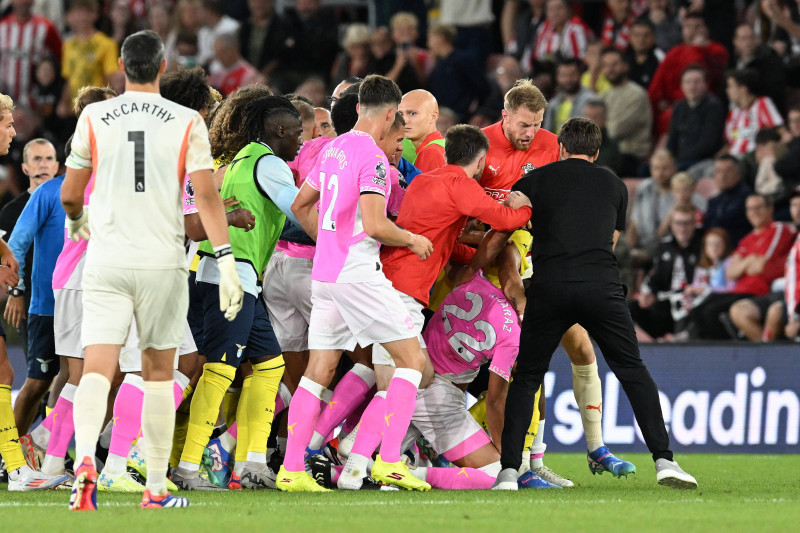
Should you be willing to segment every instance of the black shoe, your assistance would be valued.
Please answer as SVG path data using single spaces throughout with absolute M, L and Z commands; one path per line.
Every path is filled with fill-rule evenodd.
M 316 455 L 307 460 L 306 465 L 317 484 L 325 488 L 332 489 L 337 489 L 336 484 L 332 482 L 331 469 L 332 462 L 329 458 L 323 455 Z
M 267 463 L 270 469 L 274 472 L 278 472 L 283 464 L 284 459 L 284 455 L 277 448 L 271 455 Z

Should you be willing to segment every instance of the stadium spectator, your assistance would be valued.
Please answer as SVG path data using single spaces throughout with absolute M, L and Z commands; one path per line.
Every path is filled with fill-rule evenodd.
M 670 181 L 676 171 L 674 160 L 669 152 L 663 149 L 659 149 L 654 152 L 650 160 L 651 177 L 644 180 L 637 187 L 627 231 L 627 243 L 641 254 L 642 262 L 646 262 L 655 256 L 660 241 L 658 230 L 661 224 L 667 217 L 675 202 L 670 186 Z
M 730 240 L 731 246 L 735 248 L 739 242 L 752 228 L 745 214 L 745 206 L 746 198 L 754 192 L 742 178 L 742 171 L 738 161 L 732 156 L 726 154 L 717 158 L 714 164 L 713 178 L 719 193 L 709 200 L 703 223 L 704 232 L 714 228 L 722 228 L 727 232 Z
M 364 77 L 368 71 L 368 64 L 370 60 L 370 32 L 369 28 L 366 24 L 356 23 L 348 26 L 343 39 L 342 44 L 343 51 L 338 54 L 333 64 L 331 71 L 331 78 L 332 82 L 337 83 L 349 77 Z
M 286 79 L 284 84 L 291 87 L 300 83 L 311 75 L 322 77 L 325 82 L 330 75 L 332 64 L 339 50 L 338 27 L 334 13 L 328 8 L 322 8 L 319 0 L 297 0 L 294 10 L 287 10 L 284 15 L 288 30 L 293 39 L 288 42 L 290 61 L 287 65 L 291 65 L 283 74 Z
M 682 207 L 690 208 L 695 215 L 695 224 L 697 228 L 702 228 L 703 214 L 707 203 L 704 197 L 694 192 L 695 188 L 694 180 L 687 172 L 679 172 L 670 178 L 670 190 L 674 199 L 674 203 L 673 208 L 668 215 L 661 223 L 658 230 L 658 234 L 659 238 L 664 238 L 669 234 L 672 214 L 678 207 Z
M 786 152 L 776 160 L 774 168 L 783 181 L 784 190 L 789 191 L 794 190 L 800 183 L 800 106 L 794 106 L 789 110 L 787 120 L 789 133 L 792 137 L 787 146 Z
M 264 82 L 263 77 L 255 68 L 242 57 L 239 47 L 239 40 L 235 34 L 223 34 L 218 36 L 214 44 L 214 60 L 219 63 L 220 69 L 210 75 L 208 82 L 226 96 L 240 88 Z
M 458 117 L 454 111 L 446 107 L 439 107 L 439 117 L 436 123 L 436 128 L 442 136 L 445 136 L 450 127 L 459 123 L 458 121 Z M 408 177 L 406 174 L 406 178 L 408 182 Z
M 631 5 L 631 0 L 607 0 L 606 5 L 608 12 L 608 16 L 604 19 L 601 34 L 601 40 L 605 46 L 613 46 L 623 51 L 627 50 L 631 37 L 632 27 L 634 20 Z
M 201 0 L 179 0 L 175 8 L 172 26 L 165 44 L 165 54 L 168 64 L 168 68 L 173 68 L 179 65 L 190 67 L 198 64 L 196 60 L 198 43 L 197 38 L 202 22 L 200 15 L 202 4 Z M 179 38 L 185 43 L 193 39 L 195 49 L 192 54 L 181 53 L 178 49 Z M 191 63 L 181 60 L 181 56 L 188 56 L 192 57 Z
M 503 108 L 503 101 L 505 93 L 512 87 L 517 80 L 523 77 L 523 72 L 519 62 L 513 56 L 505 55 L 499 59 L 495 68 L 488 76 L 488 81 L 490 89 L 489 94 L 481 105 L 492 109 L 499 113 Z M 540 82 L 542 78 L 547 79 L 546 84 L 550 84 L 550 78 L 547 74 L 534 80 L 534 84 L 542 90 L 543 86 Z
M 656 46 L 654 25 L 646 19 L 639 19 L 633 23 L 630 32 L 630 44 L 626 50 L 626 60 L 629 65 L 629 78 L 647 90 L 656 70 L 665 57 L 665 53 Z
M 602 138 L 599 155 L 595 162 L 598 165 L 608 168 L 618 175 L 620 175 L 622 167 L 622 157 L 617 143 L 609 135 L 606 128 L 606 114 L 607 114 L 605 102 L 602 99 L 596 98 L 586 102 L 584 109 L 583 116 L 595 122 L 600 128 Z
M 490 54 L 493 40 L 491 26 L 495 19 L 492 9 L 492 0 L 440 0 L 440 23 L 456 27 L 456 38 L 454 46 L 468 55 L 479 65 L 485 65 Z
M 430 67 L 431 59 L 430 55 L 428 51 L 417 46 L 419 35 L 419 20 L 413 13 L 407 12 L 398 12 L 391 17 L 390 22 L 391 37 L 397 47 L 404 51 L 412 68 L 415 70 L 417 78 L 421 83 L 427 81 L 427 73 Z
M 198 50 L 197 61 L 200 66 L 208 66 L 211 62 L 215 55 L 215 44 L 218 38 L 224 34 L 234 34 L 239 30 L 240 23 L 225 14 L 226 3 L 222 0 L 202 0 L 202 6 L 199 13 L 202 25 L 198 30 Z M 211 66 L 212 73 L 219 66 Z
M 580 81 L 582 66 L 582 62 L 574 58 L 562 60 L 556 67 L 556 80 L 558 92 L 549 100 L 546 110 L 542 127 L 547 130 L 557 134 L 560 130 L 562 124 L 572 117 L 579 117 L 583 115 L 584 107 L 587 101 L 596 97 L 595 93 L 588 89 L 581 86 Z
M 680 85 L 680 75 L 689 65 L 696 64 L 702 65 L 708 73 L 707 79 L 712 93 L 716 93 L 722 86 L 724 71 L 728 63 L 728 51 L 720 44 L 709 40 L 707 27 L 701 14 L 692 12 L 685 15 L 682 22 L 683 43 L 676 46 L 670 50 L 657 70 L 649 87 L 649 94 L 656 117 L 656 130 L 660 135 L 668 131 L 672 104 L 684 97 Z
M 62 41 L 57 29 L 49 20 L 32 14 L 32 2 L 28 0 L 13 0 L 11 13 L 0 21 L 0 92 L 9 95 L 17 105 L 32 105 L 30 94 L 33 85 L 34 69 L 41 59 L 48 55 L 61 61 Z
M 633 321 L 654 340 L 676 332 L 676 325 L 687 316 L 682 304 L 684 297 L 683 291 L 693 280 L 696 265 L 700 259 L 702 235 L 696 228 L 694 208 L 681 204 L 670 211 L 670 234 L 660 240 L 655 256 L 653 268 L 644 281 L 637 298 L 629 301 L 629 305 Z
M 547 0 L 545 21 L 540 25 L 537 31 L 537 37 L 533 55 L 534 59 L 544 63 L 553 63 L 562 58 L 576 58 L 583 59 L 586 53 L 586 48 L 591 36 L 591 31 L 580 17 L 571 15 L 571 9 L 566 0 Z
M 725 125 L 726 151 L 732 155 L 739 156 L 755 150 L 755 136 L 763 128 L 779 128 L 783 133 L 783 119 L 771 99 L 765 96 L 758 96 L 760 83 L 758 71 L 746 69 L 729 72 L 726 76 L 726 91 L 732 108 L 728 114 Z
M 623 173 L 628 176 L 640 175 L 637 169 L 652 147 L 652 112 L 646 90 L 628 79 L 628 66 L 621 51 L 612 47 L 604 50 L 601 57 L 603 72 L 612 87 L 600 97 L 606 102 L 607 109 L 608 133 L 618 144 L 623 157 Z
M 681 88 L 685 97 L 674 104 L 667 139 L 667 147 L 675 158 L 678 169 L 684 170 L 700 162 L 713 157 L 720 149 L 723 143 L 723 134 L 725 123 L 726 111 L 719 99 L 708 91 L 705 69 L 698 65 L 691 65 L 685 69 L 681 77 Z
M 525 66 L 526 72 L 533 70 L 533 58 L 539 26 L 545 21 L 545 10 L 546 0 L 505 0 L 501 14 L 501 26 L 502 36 L 505 53 L 512 55 Z
M 245 59 L 267 77 L 283 66 L 286 60 L 286 41 L 292 37 L 287 34 L 284 18 L 274 10 L 274 0 L 248 0 L 247 4 L 251 15 L 241 25 L 239 30 L 240 48 Z
M 111 84 L 113 76 L 119 71 L 118 63 L 119 51 L 118 46 L 115 41 L 103 33 L 95 29 L 99 5 L 97 0 L 74 0 L 69 5 L 66 16 L 66 21 L 74 35 L 64 42 L 62 65 L 62 73 L 69 86 L 72 99 L 76 98 L 80 89 L 85 86 L 100 86 Z
M 327 99 L 325 82 L 320 77 L 312 76 L 303 81 L 296 89 L 295 93 L 308 99 L 314 107 L 324 107 Z
M 428 90 L 434 95 L 441 106 L 446 106 L 455 112 L 462 120 L 467 117 L 471 108 L 488 95 L 489 87 L 481 68 L 475 68 L 475 62 L 473 58 L 462 51 L 455 48 L 456 29 L 452 26 L 438 24 L 433 26 L 429 31 L 428 38 L 428 49 L 435 59 L 435 65 L 429 74 L 428 83 Z
M 126 37 L 142 29 L 140 22 L 135 16 L 132 10 L 130 0 L 112 0 L 108 9 L 108 16 L 103 20 L 102 31 L 112 39 L 117 45 L 118 49 Z
M 147 24 L 149 28 L 156 33 L 165 45 L 169 41 L 171 17 L 171 4 L 158 0 L 151 3 L 147 13 Z
M 779 110 L 784 110 L 786 79 L 785 69 L 783 63 L 775 50 L 766 44 L 760 42 L 752 26 L 746 23 L 737 25 L 733 42 L 734 50 L 732 66 L 738 70 L 749 69 L 755 70 L 759 74 L 764 94 L 771 99 Z
M 716 293 L 709 295 L 703 303 L 691 311 L 690 318 L 697 328 L 697 333 L 701 339 L 724 339 L 735 337 L 735 333 L 723 322 L 732 304 L 742 299 L 767 295 L 773 281 L 783 275 L 785 261 L 794 242 L 794 233 L 792 228 L 785 224 L 772 221 L 772 204 L 763 196 L 751 194 L 746 199 L 747 218 L 754 229 L 741 240 L 733 254 L 726 271 L 727 278 L 736 282 L 730 293 Z
M 380 27 L 374 30 L 369 38 L 369 42 L 371 53 L 367 66 L 367 72 L 383 75 L 396 82 L 402 91 L 407 92 L 421 87 L 417 73 L 413 65 L 413 56 L 400 47 L 396 47 L 388 28 Z
M 656 45 L 662 50 L 666 52 L 681 42 L 681 25 L 674 8 L 674 2 L 670 0 L 649 0 L 647 9 L 639 18 L 643 20 L 647 20 L 652 23 L 655 29 Z
M 584 60 L 587 67 L 581 78 L 581 84 L 585 87 L 600 95 L 606 92 L 611 86 L 604 74 L 602 68 L 601 57 L 604 46 L 601 41 L 593 41 L 588 44 Z

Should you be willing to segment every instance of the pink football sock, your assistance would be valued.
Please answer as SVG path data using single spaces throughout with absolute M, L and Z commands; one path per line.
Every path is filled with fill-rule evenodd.
M 174 383 L 174 393 L 175 407 L 176 411 L 181 404 L 183 400 L 183 392 L 184 388 L 176 381 L 172 383 Z
M 138 437 L 141 429 L 142 411 L 144 396 L 144 389 L 132 384 L 138 380 L 128 378 L 132 375 L 128 375 L 120 387 L 113 408 L 113 424 L 109 453 L 126 458 L 133 443 Z M 139 377 L 138 382 L 143 383 Z
M 430 467 L 427 471 L 426 481 L 434 488 L 441 489 L 454 489 L 458 490 L 467 489 L 490 489 L 495 481 L 495 478 L 480 470 L 472 468 L 452 468 Z
M 303 376 L 289 406 L 287 425 L 288 431 L 287 447 L 284 462 L 284 467 L 289 472 L 302 472 L 305 467 L 305 449 L 309 443 L 320 414 L 321 397 L 326 389 L 320 385 Z
M 228 428 L 227 431 L 234 439 L 237 439 L 238 432 L 237 429 L 237 422 L 234 422 L 231 427 Z
M 356 364 L 352 369 L 344 375 L 334 390 L 331 400 L 323 410 L 314 432 L 327 437 L 355 409 L 364 401 L 369 390 L 375 383 L 375 372 L 364 365 Z
M 72 387 L 72 393 L 66 399 L 64 394 L 60 395 L 52 412 L 51 435 L 48 444 L 46 454 L 55 457 L 64 458 L 75 430 L 73 418 L 73 402 L 75 386 L 67 384 L 65 388 L 68 386 Z
M 386 392 L 382 391 L 375 395 L 362 416 L 351 452 L 365 457 L 370 458 L 380 442 L 383 432 L 385 422 L 384 419 L 386 402 L 385 397 Z
M 356 428 L 366 409 L 372 400 L 377 391 L 377 387 L 373 386 L 366 394 L 361 404 L 349 414 L 347 416 L 342 427 L 342 432 L 345 434 L 350 434 Z
M 345 465 L 332 465 L 332 472 L 331 481 L 334 485 L 335 484 L 337 483 L 340 476 L 345 467 Z
M 383 432 L 380 454 L 383 461 L 389 463 L 400 461 L 401 445 L 407 432 L 416 404 L 416 397 L 422 374 L 418 371 L 407 368 L 397 368 L 387 390 Z
M 52 433 L 53 415 L 54 410 L 55 412 L 55 408 L 51 411 L 49 415 L 45 417 L 41 423 L 42 426 Z

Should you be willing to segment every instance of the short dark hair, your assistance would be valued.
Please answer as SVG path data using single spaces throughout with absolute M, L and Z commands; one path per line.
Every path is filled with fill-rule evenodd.
M 211 93 L 208 83 L 208 78 L 204 70 L 200 66 L 191 68 L 180 67 L 164 74 L 159 85 L 161 96 L 185 107 L 198 111 L 208 107 Z
M 625 56 L 623 51 L 618 48 L 614 46 L 605 46 L 601 51 L 601 57 L 610 53 L 617 54 L 621 60 L 625 61 Z
M 244 118 L 242 125 L 242 134 L 249 142 L 261 140 L 264 140 L 265 124 L 270 119 L 279 115 L 285 114 L 300 120 L 300 114 L 293 104 L 286 98 L 279 96 L 265 96 L 250 101 L 245 107 L 243 112 Z
M 88 105 L 118 96 L 116 92 L 109 86 L 100 87 L 84 86 L 78 91 L 78 95 L 73 100 L 73 105 L 72 110 L 78 118 Z
M 685 21 L 689 19 L 694 19 L 699 20 L 706 24 L 705 19 L 702 13 L 694 11 L 690 11 L 692 12 L 688 12 L 683 16 L 683 20 Z
M 726 73 L 726 79 L 733 79 L 737 85 L 745 87 L 752 95 L 759 95 L 761 85 L 760 78 L 758 71 L 748 68 L 743 69 L 731 70 Z
M 429 33 L 441 36 L 444 40 L 450 44 L 454 44 L 456 39 L 458 30 L 455 26 L 447 24 L 438 23 L 430 27 Z
M 722 154 L 716 158 L 716 162 L 730 162 L 736 167 L 737 171 L 741 174 L 741 169 L 739 161 L 736 157 L 730 154 Z
M 765 207 L 774 207 L 774 203 L 772 199 L 768 196 L 761 194 L 757 193 L 753 193 L 749 195 L 748 194 L 747 199 L 754 197 L 762 199 L 764 203 Z
M 699 72 L 703 76 L 704 80 L 708 80 L 708 74 L 707 69 L 698 63 L 693 63 L 685 67 L 681 74 L 681 79 L 687 72 Z
M 395 115 L 395 119 L 390 127 L 390 132 L 399 130 L 404 129 L 405 125 L 406 124 L 402 114 L 398 111 Z
M 203 0 L 203 7 L 221 16 L 225 14 L 225 2 L 222 0 Z
M 335 131 L 340 135 L 348 132 L 352 130 L 358 120 L 357 108 L 358 100 L 358 95 L 353 93 L 341 95 L 338 99 L 335 106 L 331 109 L 331 120 Z
M 367 76 L 361 84 L 358 91 L 358 101 L 361 107 L 398 107 L 402 99 L 402 94 L 397 84 L 389 78 L 379 75 L 374 74 Z
M 756 145 L 761 145 L 765 144 L 769 142 L 780 142 L 781 136 L 777 129 L 778 128 L 763 128 L 758 131 L 756 135 L 755 140 Z
M 580 117 L 575 117 L 568 120 L 564 123 L 558 136 L 558 141 L 564 148 L 567 153 L 574 155 L 579 155 L 594 156 L 598 151 L 602 142 L 602 136 L 600 128 L 592 120 Z
M 488 151 L 489 143 L 487 136 L 478 128 L 474 126 L 463 124 L 457 124 L 448 129 L 445 139 L 445 154 L 447 163 L 460 166 L 465 166 L 471 164 L 479 157 L 480 153 Z
M 127 37 L 124 41 L 121 48 L 121 54 L 127 78 L 132 82 L 141 84 L 153 82 L 157 79 L 165 51 L 163 43 L 157 34 L 149 29 L 135 33 Z
M 584 67 L 584 62 L 578 58 L 564 58 L 557 62 L 557 67 L 568 66 L 573 66 L 577 68 L 579 72 L 582 72 Z
M 648 28 L 655 33 L 656 27 L 650 19 L 645 15 L 640 15 L 632 24 L 632 26 L 643 26 Z
M 340 98 L 345 95 L 351 94 L 355 94 L 357 97 L 363 79 L 359 78 L 358 77 L 358 81 L 353 82 L 347 87 L 340 92 Z M 351 77 L 354 78 L 356 77 Z

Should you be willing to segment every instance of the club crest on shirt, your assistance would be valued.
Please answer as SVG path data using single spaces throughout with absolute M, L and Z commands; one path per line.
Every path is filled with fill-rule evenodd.
M 526 164 L 521 167 L 523 175 L 535 169 L 536 168 L 532 163 L 528 162 Z

